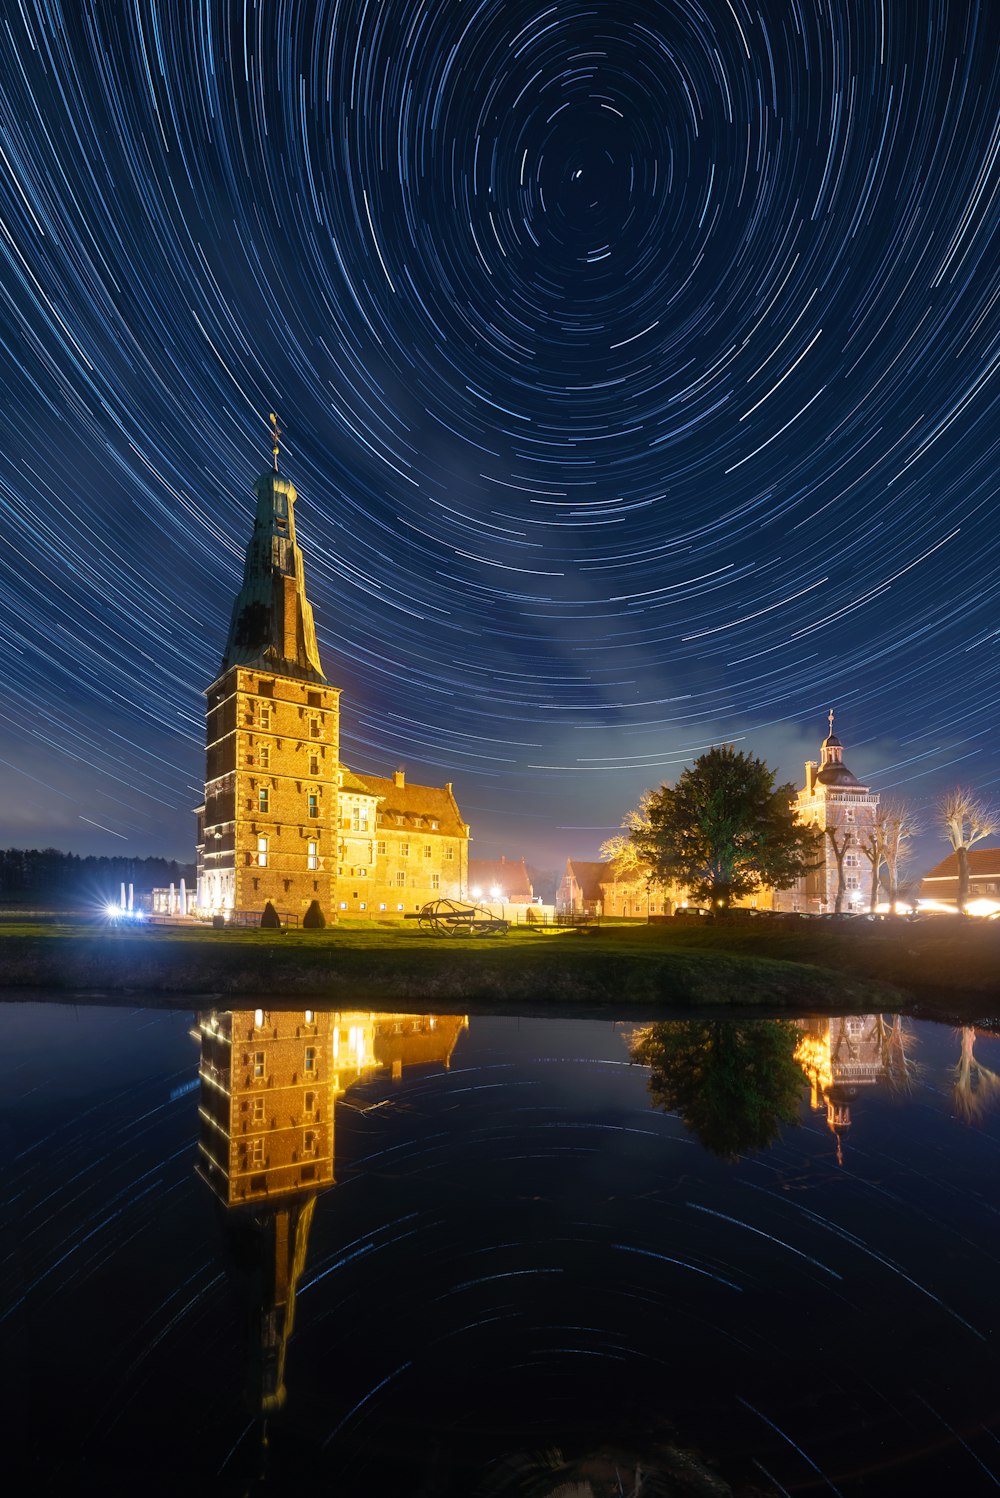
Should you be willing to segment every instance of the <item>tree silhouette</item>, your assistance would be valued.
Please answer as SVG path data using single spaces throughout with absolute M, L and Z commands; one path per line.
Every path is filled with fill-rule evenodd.
M 665 1021 L 635 1031 L 631 1041 L 631 1059 L 650 1066 L 649 1093 L 655 1107 L 679 1114 L 685 1126 L 712 1152 L 730 1160 L 747 1150 L 770 1148 L 784 1123 L 796 1123 L 806 1078 L 793 1055 L 801 1033 L 793 1023 L 783 1020 L 736 1021 Z

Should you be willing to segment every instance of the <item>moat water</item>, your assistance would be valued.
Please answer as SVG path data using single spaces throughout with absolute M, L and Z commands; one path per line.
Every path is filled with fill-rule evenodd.
M 606 1022 L 311 1014 L 233 1013 L 28 1005 L 0 1006 L 4 1082 L 0 1096 L 0 1334 L 5 1492 L 79 1494 L 294 1493 L 465 1498 L 555 1494 L 991 1494 L 1000 1484 L 1000 1038 L 887 1016 L 793 1022 L 696 1020 L 644 1028 Z M 315 1127 L 299 1134 L 279 1176 L 281 1109 L 253 1101 L 262 1086 L 306 1086 Z M 278 1077 L 278 1033 L 313 1049 L 291 1079 Z

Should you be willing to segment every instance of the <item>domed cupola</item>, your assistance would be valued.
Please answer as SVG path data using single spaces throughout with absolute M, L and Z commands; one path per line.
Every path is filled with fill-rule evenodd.
M 816 774 L 816 782 L 833 790 L 855 790 L 862 791 L 866 789 L 843 762 L 843 746 L 841 740 L 833 732 L 834 713 L 831 709 L 829 716 L 830 732 L 821 745 L 821 765 Z

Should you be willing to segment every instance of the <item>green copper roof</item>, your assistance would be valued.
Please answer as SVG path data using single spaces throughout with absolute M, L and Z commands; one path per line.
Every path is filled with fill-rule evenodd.
M 234 604 L 222 670 L 241 665 L 324 683 L 311 607 L 306 596 L 301 552 L 295 540 L 294 502 L 297 494 L 291 482 L 273 470 L 260 475 L 254 486 L 257 504 L 253 533 L 247 548 L 243 584 Z

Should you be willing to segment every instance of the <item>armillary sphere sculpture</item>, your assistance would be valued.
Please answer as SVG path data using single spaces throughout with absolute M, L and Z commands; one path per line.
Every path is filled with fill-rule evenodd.
M 506 934 L 509 928 L 509 921 L 494 916 L 488 909 L 474 905 L 463 904 L 447 898 L 443 898 L 423 906 L 419 912 L 407 914 L 405 918 L 417 920 L 421 929 L 448 936 L 469 935 L 489 936 Z

